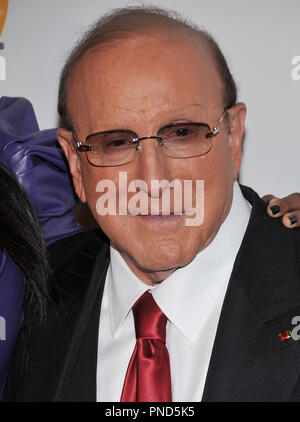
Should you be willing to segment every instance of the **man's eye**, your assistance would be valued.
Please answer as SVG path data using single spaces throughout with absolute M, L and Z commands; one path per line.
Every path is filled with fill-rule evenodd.
M 195 136 L 195 131 L 192 127 L 188 127 L 184 126 L 182 127 L 172 128 L 167 132 L 165 133 L 165 137 L 171 140 L 186 140 L 193 139 Z
M 191 129 L 184 127 L 182 128 L 178 128 L 173 134 L 174 136 L 179 137 L 183 137 L 188 136 L 194 133 L 193 132 Z
M 133 144 L 131 140 L 117 139 L 106 143 L 106 148 L 111 148 L 109 149 L 116 148 L 120 148 L 132 145 Z

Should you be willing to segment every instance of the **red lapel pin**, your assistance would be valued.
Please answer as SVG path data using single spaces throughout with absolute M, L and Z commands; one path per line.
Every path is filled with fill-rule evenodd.
M 292 334 L 291 331 L 287 330 L 285 331 L 284 331 L 278 334 L 279 339 L 283 342 L 292 338 Z

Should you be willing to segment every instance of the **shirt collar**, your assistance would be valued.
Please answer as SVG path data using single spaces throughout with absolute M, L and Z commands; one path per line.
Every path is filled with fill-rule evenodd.
M 238 183 L 234 182 L 232 205 L 227 217 L 211 243 L 202 251 L 186 266 L 178 269 L 157 286 L 153 287 L 142 282 L 130 269 L 119 252 L 111 247 L 111 261 L 109 269 L 109 303 L 111 328 L 114 335 L 130 311 L 136 300 L 146 291 L 151 288 L 154 299 L 170 321 L 192 342 L 196 337 L 201 325 L 205 323 L 205 317 L 214 306 L 220 295 L 224 294 L 232 271 L 233 265 L 247 227 L 251 211 L 251 205 L 243 196 Z
M 109 310 L 112 334 L 114 335 L 121 325 L 133 306 L 137 299 L 146 291 L 153 288 L 153 287 L 142 282 L 132 271 L 128 266 L 119 252 L 111 246 L 110 248 L 111 263 L 108 270 L 109 284 Z

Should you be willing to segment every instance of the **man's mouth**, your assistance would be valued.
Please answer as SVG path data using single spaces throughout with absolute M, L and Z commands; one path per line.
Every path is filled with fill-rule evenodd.
M 146 222 L 157 223 L 163 223 L 161 224 L 175 222 L 179 220 L 183 215 L 185 213 L 179 212 L 181 213 L 156 214 L 158 215 L 150 214 L 142 215 L 144 214 L 138 214 L 136 217 Z

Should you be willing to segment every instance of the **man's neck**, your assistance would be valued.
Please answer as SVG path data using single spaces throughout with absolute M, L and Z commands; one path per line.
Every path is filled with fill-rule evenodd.
M 119 252 L 126 263 L 133 273 L 143 282 L 151 286 L 154 286 L 160 283 L 176 270 L 179 267 L 169 268 L 171 269 L 153 271 L 140 268 L 138 264 L 126 253 L 118 248 L 116 245 L 111 242 L 111 246 Z

